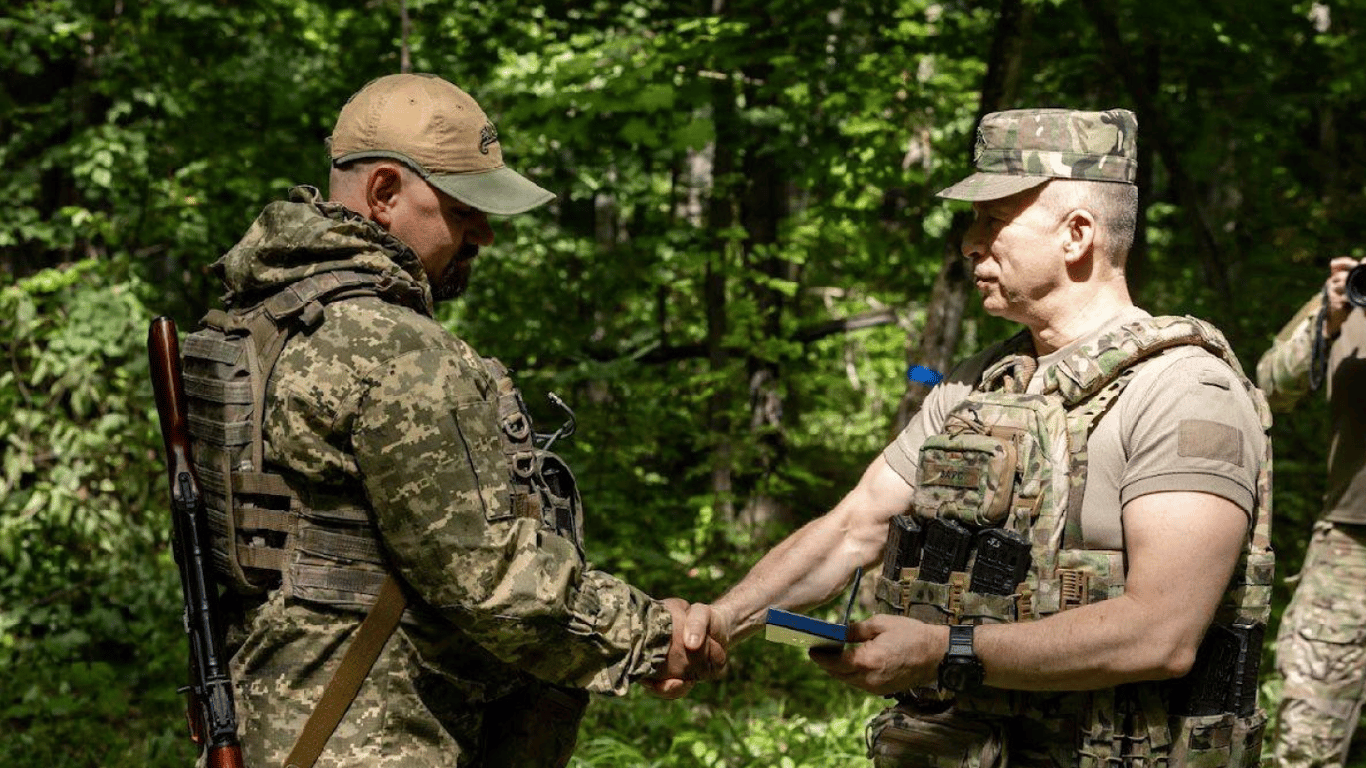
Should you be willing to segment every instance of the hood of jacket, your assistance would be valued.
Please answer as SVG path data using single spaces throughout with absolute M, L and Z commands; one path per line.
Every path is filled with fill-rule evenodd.
M 434 305 L 429 281 L 416 253 L 379 225 L 337 203 L 325 202 L 316 187 L 298 186 L 290 191 L 288 200 L 268 204 L 240 241 L 211 266 L 225 287 L 224 304 L 230 308 L 250 306 L 304 278 L 333 270 L 351 270 L 377 274 L 414 289 L 405 292 L 413 309 L 430 316 Z

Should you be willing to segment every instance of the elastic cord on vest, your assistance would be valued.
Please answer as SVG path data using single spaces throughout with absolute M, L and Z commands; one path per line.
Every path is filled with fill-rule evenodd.
M 1328 350 L 1333 340 L 1324 337 L 1323 328 L 1326 322 L 1329 303 L 1328 288 L 1324 286 L 1320 308 L 1314 319 L 1312 353 L 1309 374 L 1309 384 L 1311 392 L 1316 392 L 1322 385 L 1325 380 L 1328 361 Z

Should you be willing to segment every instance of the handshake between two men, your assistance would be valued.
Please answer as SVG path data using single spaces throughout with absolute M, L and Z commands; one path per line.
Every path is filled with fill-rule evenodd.
M 848 623 L 844 645 L 811 647 L 809 657 L 832 677 L 874 694 L 888 694 L 927 684 L 934 680 L 942 649 L 947 642 L 948 627 L 937 627 L 903 617 L 876 615 L 864 621 Z M 684 697 L 698 681 L 718 678 L 724 670 L 730 646 L 762 628 L 762 611 L 742 620 L 719 604 L 694 603 L 690 605 L 678 598 L 663 600 L 673 616 L 673 640 L 666 662 L 654 677 L 642 680 L 641 684 L 654 695 L 668 700 Z

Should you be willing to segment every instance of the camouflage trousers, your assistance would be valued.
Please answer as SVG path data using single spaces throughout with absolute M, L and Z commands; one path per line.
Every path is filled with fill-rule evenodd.
M 391 637 L 319 758 L 314 768 L 562 768 L 569 763 L 589 694 L 516 677 L 501 689 L 457 678 L 427 663 L 406 626 Z M 286 599 L 277 591 L 271 599 L 249 611 L 245 626 L 233 625 L 228 643 L 236 647 L 231 660 L 244 761 L 248 766 L 281 766 L 340 662 L 339 648 L 349 641 L 356 625 L 353 615 L 317 611 Z
M 1259 765 L 1266 715 L 1262 710 L 1241 717 L 1231 713 L 1196 716 L 1170 716 L 1160 685 L 1144 683 L 1082 693 L 1046 693 L 1002 692 L 992 699 L 1002 704 L 1013 698 L 1018 714 L 990 715 L 980 712 L 925 706 L 922 701 L 903 699 L 874 718 L 867 728 L 868 755 L 876 768 L 1246 768 Z
M 1297 768 L 1301 766 L 1343 766 L 1361 710 L 1366 686 L 1366 527 L 1320 522 L 1315 526 L 1298 586 L 1284 615 L 1277 639 L 1277 667 L 1285 681 L 1274 748 L 1275 761 L 1282 768 Z

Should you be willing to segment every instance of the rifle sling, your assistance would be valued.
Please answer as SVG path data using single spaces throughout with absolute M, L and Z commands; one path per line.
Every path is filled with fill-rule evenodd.
M 396 579 L 390 574 L 385 580 L 375 603 L 361 624 L 315 709 L 311 714 L 285 762 L 286 768 L 312 768 L 333 733 L 356 696 L 382 649 L 397 627 L 406 606 L 406 599 Z

